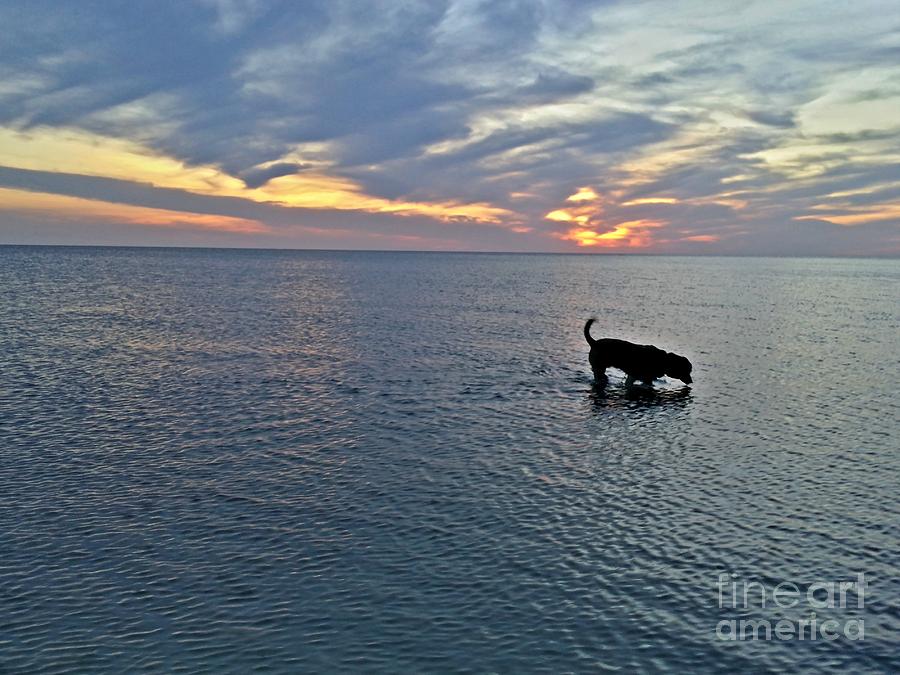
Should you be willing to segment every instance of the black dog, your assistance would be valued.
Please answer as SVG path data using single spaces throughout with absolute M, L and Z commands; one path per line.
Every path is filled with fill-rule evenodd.
M 687 384 L 692 382 L 691 373 L 692 365 L 687 358 L 673 353 L 664 351 L 652 345 L 640 345 L 617 339 L 593 339 L 590 334 L 590 327 L 596 319 L 590 318 L 584 326 L 584 335 L 590 347 L 589 361 L 598 385 L 605 385 L 607 381 L 605 372 L 607 368 L 614 367 L 624 371 L 627 376 L 626 384 L 630 387 L 637 379 L 647 385 L 651 385 L 653 381 L 666 375 L 680 380 Z

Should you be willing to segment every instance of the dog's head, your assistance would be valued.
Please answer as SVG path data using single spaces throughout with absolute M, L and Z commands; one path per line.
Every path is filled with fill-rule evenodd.
M 666 354 L 665 365 L 665 374 L 669 376 L 680 380 L 687 384 L 692 383 L 692 379 L 690 374 L 692 370 L 692 364 L 688 359 L 682 356 L 670 352 Z

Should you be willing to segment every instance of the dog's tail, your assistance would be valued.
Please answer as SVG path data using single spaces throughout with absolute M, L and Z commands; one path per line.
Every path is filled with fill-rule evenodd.
M 584 335 L 589 345 L 593 346 L 596 341 L 591 337 L 590 333 L 590 329 L 592 325 L 596 320 L 596 318 L 589 318 L 586 322 L 584 328 Z

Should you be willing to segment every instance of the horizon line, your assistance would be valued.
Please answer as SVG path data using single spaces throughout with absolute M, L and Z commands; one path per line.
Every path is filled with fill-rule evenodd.
M 387 249 L 352 249 L 236 246 L 121 244 L 63 244 L 41 243 L 0 243 L 0 248 L 27 248 L 31 247 L 52 248 L 98 248 L 121 249 L 203 250 L 218 251 L 264 251 L 342 253 L 385 253 L 479 255 L 545 255 L 568 256 L 647 257 L 736 258 L 782 258 L 805 259 L 855 259 L 900 260 L 900 253 L 870 254 L 855 254 L 849 253 L 836 255 L 814 254 L 713 253 L 668 253 L 638 252 L 570 251 L 527 251 L 481 250 Z

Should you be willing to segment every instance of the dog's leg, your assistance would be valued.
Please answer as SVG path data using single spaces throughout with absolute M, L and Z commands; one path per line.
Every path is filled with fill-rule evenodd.
M 589 357 L 589 362 L 595 378 L 595 384 L 599 387 L 605 387 L 608 381 L 606 375 L 606 370 L 609 365 L 605 363 L 601 353 L 596 348 L 592 347 Z

